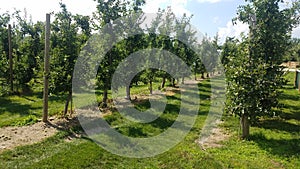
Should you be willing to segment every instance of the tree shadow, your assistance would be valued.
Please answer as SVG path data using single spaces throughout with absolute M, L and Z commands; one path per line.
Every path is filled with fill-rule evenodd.
M 66 100 L 67 96 L 67 94 L 65 94 L 59 93 L 61 94 L 53 94 L 49 95 L 48 100 L 51 102 L 62 102 Z M 39 99 L 43 99 L 43 92 L 38 92 L 36 91 L 29 94 L 19 96 L 27 100 L 35 101 L 37 100 L 33 100 L 28 97 L 34 97 Z
M 166 95 L 167 101 L 166 107 L 162 115 L 153 121 L 145 124 L 127 122 L 127 120 L 123 119 L 119 113 L 114 113 L 104 117 L 104 118 L 111 126 L 115 126 L 115 129 L 127 136 L 132 137 L 142 137 L 152 136 L 158 134 L 171 127 L 176 122 L 176 126 L 175 131 L 189 130 L 190 129 L 185 122 L 176 121 L 182 106 L 181 103 L 183 101 L 187 102 L 189 105 L 193 103 L 191 100 L 182 100 L 180 97 L 180 93 L 177 89 L 172 92 L 176 94 L 172 95 Z M 197 89 L 196 93 L 187 89 L 186 94 L 191 94 L 189 95 L 195 96 L 195 94 L 199 94 L 202 100 L 209 98 L 211 92 L 210 88 L 210 84 L 200 84 Z M 138 96 L 136 100 L 131 101 L 135 108 L 141 111 L 145 111 L 151 107 L 151 103 L 150 103 L 148 98 L 140 98 Z M 194 113 L 190 113 L 188 109 L 186 109 L 184 115 L 188 118 L 195 115 Z M 207 114 L 207 109 L 200 113 Z M 188 99 L 193 99 L 192 97 Z
M 283 131 L 291 133 L 300 133 L 300 127 L 298 125 L 287 122 L 281 119 L 267 119 L 269 120 L 264 120 L 259 122 L 255 125 L 254 126 L 261 128 L 273 130 Z
M 248 138 L 251 140 L 257 143 L 260 148 L 269 152 L 274 155 L 285 157 L 299 156 L 300 154 L 300 145 L 299 138 L 293 139 L 269 139 L 264 136 L 264 134 L 260 133 L 254 133 Z
M 137 128 L 138 127 L 132 127 L 132 126 L 128 128 L 128 136 L 131 137 L 145 137 L 149 136 L 145 133 L 144 133 L 142 128 L 141 127 Z
M 11 114 L 19 114 L 21 116 L 25 116 L 30 114 L 29 111 L 33 107 L 30 105 L 25 105 L 20 103 L 14 102 L 13 101 L 9 99 L 4 97 L 0 97 L 0 115 L 6 112 L 10 113 Z
M 290 109 L 289 110 L 288 114 L 287 112 L 278 111 L 277 113 L 282 119 L 289 120 L 294 119 L 300 121 L 300 115 L 299 110 L 297 106 L 287 106 L 286 108 Z
M 150 123 L 149 124 L 156 128 L 158 128 L 162 130 L 166 129 L 172 126 L 172 124 L 176 121 L 173 119 L 162 117 L 160 117 L 154 121 Z
M 292 95 L 285 93 L 281 93 L 280 97 L 278 97 L 282 100 L 286 100 L 299 101 L 300 99 L 300 95 Z M 296 89 L 295 92 L 297 92 Z M 286 89 L 288 89 L 287 87 Z
M 211 85 L 208 83 L 199 83 L 198 86 L 200 92 L 206 92 L 210 93 L 211 91 Z

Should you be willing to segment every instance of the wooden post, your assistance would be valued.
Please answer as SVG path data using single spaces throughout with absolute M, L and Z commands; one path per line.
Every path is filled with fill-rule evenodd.
M 296 74 L 298 82 L 298 90 L 300 93 L 300 79 L 298 78 L 300 78 L 299 74 L 300 76 L 300 69 L 299 72 L 296 68 Z
M 8 40 L 9 52 L 8 50 L 9 56 L 9 65 L 10 81 L 10 88 L 12 94 L 13 92 L 13 88 L 14 90 L 13 85 L 13 64 L 12 53 L 12 49 L 11 34 L 11 26 L 9 23 L 8 28 Z
M 298 81 L 298 90 L 300 93 L 300 81 Z
M 294 80 L 295 78 L 294 83 L 294 87 L 297 88 L 297 70 L 296 68 L 295 75 L 295 77 Z
M 46 30 L 45 37 L 45 50 L 44 67 L 44 83 L 43 100 L 43 122 L 48 122 L 48 96 L 49 88 L 48 90 L 49 84 L 49 63 L 50 57 L 49 53 L 50 49 L 50 14 L 46 14 L 46 21 L 45 32 Z

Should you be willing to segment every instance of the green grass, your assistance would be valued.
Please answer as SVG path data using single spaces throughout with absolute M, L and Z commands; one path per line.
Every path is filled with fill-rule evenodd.
M 240 164 L 243 163 L 245 168 L 300 168 L 300 117 L 300 93 L 293 87 L 294 73 L 288 73 L 286 78 L 289 82 L 285 87 L 284 85 L 283 93 L 280 98 L 280 103 L 284 105 L 280 113 L 272 118 L 262 118 L 260 122 L 256 125 L 251 127 L 250 131 L 251 135 L 248 141 L 239 140 L 238 136 L 240 133 L 238 123 L 238 119 L 227 115 L 222 116 L 226 123 L 222 126 L 234 135 L 228 142 L 225 142 L 226 147 L 219 149 L 213 149 L 212 152 L 220 154 L 219 160 L 228 163 L 228 159 L 230 159 L 230 166 L 241 168 Z M 271 165 L 269 166 L 268 160 Z M 254 162 L 257 166 L 253 165 Z M 224 160 L 226 156 L 227 160 Z
M 27 123 L 24 124 L 24 121 L 28 120 L 28 116 L 39 118 L 41 118 L 42 114 L 42 109 L 43 101 L 42 94 L 40 93 L 33 93 L 33 94 L 18 96 L 17 95 L 11 96 L 4 96 L 0 97 L 0 127 L 15 125 L 20 125 L 25 124 L 23 125 L 29 124 Z M 51 116 L 57 114 L 58 114 L 63 110 L 65 97 L 63 96 L 57 96 L 53 95 L 49 97 L 49 115 Z M 29 122 L 30 125 L 30 120 Z
M 221 127 L 227 132 L 231 134 L 230 139 L 223 142 L 224 146 L 220 148 L 213 148 L 203 151 L 195 142 L 200 133 L 210 107 L 210 89 L 209 80 L 199 83 L 200 97 L 201 97 L 199 114 L 193 128 L 183 141 L 168 151 L 155 157 L 142 159 L 126 158 L 111 154 L 87 138 L 83 138 L 75 139 L 71 142 L 67 142 L 63 139 L 70 133 L 66 132 L 60 132 L 57 135 L 37 144 L 19 147 L 13 150 L 6 151 L 0 154 L 0 168 L 173 168 L 277 168 L 299 168 L 300 164 L 300 141 L 299 133 L 300 126 L 299 119 L 300 101 L 299 94 L 292 86 L 292 81 L 284 88 L 284 94 L 279 101 L 284 104 L 280 117 L 268 118 L 262 119 L 258 125 L 251 127 L 251 135 L 250 139 L 246 141 L 239 139 L 239 128 L 238 118 L 227 115 L 222 116 L 224 121 Z M 164 113 L 162 117 L 169 121 L 160 121 L 155 125 L 148 124 L 144 125 L 130 122 L 124 119 L 116 112 L 106 118 L 111 125 L 115 127 L 123 134 L 134 137 L 144 137 L 158 134 L 168 127 L 176 117 L 176 112 L 180 95 L 178 93 L 173 97 L 169 97 L 168 102 L 171 106 L 167 106 L 166 112 L 170 113 Z M 145 109 L 149 106 L 146 101 L 138 108 Z M 292 73 L 287 76 L 288 79 L 293 79 Z

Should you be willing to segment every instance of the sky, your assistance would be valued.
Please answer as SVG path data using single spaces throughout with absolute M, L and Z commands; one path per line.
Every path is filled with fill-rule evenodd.
M 165 8 L 170 5 L 174 13 L 179 17 L 184 13 L 189 15 L 193 15 L 192 20 L 193 26 L 197 28 L 200 32 L 209 36 L 210 37 L 214 37 L 218 32 L 220 44 L 224 41 L 227 36 L 233 36 L 238 37 L 242 31 L 248 33 L 248 26 L 241 23 L 237 23 L 237 25 L 232 25 L 232 20 L 236 15 L 236 13 L 238 6 L 244 4 L 244 0 L 146 0 L 146 4 L 142 9 L 147 13 L 152 13 L 157 12 L 158 8 Z M 90 15 L 96 10 L 96 3 L 92 0 L 23 0 L 0 0 L 0 13 L 3 13 L 7 11 L 14 11 L 15 8 L 22 11 L 26 8 L 27 13 L 32 16 L 33 21 L 45 21 L 45 14 L 53 11 L 55 12 L 59 11 L 59 2 L 61 1 L 67 5 L 67 9 L 73 13 L 73 14 Z M 294 29 L 292 36 L 300 38 L 300 26 Z

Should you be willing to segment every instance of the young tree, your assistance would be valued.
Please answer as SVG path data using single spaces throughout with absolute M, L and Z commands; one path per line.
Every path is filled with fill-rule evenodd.
M 9 78 L 9 74 L 8 59 L 9 61 L 8 54 L 8 32 L 8 24 L 11 18 L 11 16 L 7 13 L 2 13 L 4 14 L 0 14 L 0 35 L 1 33 L 0 40 L 0 52 L 1 50 L 0 57 L 0 81 L 1 87 L 4 93 L 8 93 L 8 91 L 4 89 L 8 87 Z
M 300 39 L 298 38 L 294 38 L 290 40 L 291 47 L 288 50 L 284 58 L 284 61 L 298 61 L 299 63 L 300 59 Z
M 60 3 L 61 11 L 55 15 L 55 19 L 52 25 L 51 44 L 51 68 L 50 91 L 56 93 L 62 92 L 67 94 L 66 102 L 64 112 L 64 116 L 66 116 L 68 109 L 70 100 L 72 104 L 72 84 L 73 72 L 76 60 L 83 45 L 90 35 L 89 17 L 82 16 L 78 15 L 74 16 L 68 11 L 65 4 Z
M 202 78 L 206 78 L 204 77 L 204 73 L 207 73 L 207 77 L 209 77 L 209 73 L 213 73 L 216 68 L 217 68 L 218 64 L 218 53 L 217 49 L 214 44 L 214 43 L 209 40 L 210 39 L 206 38 L 207 37 L 203 38 L 202 42 L 199 49 L 199 55 L 201 59 L 202 63 L 201 68 L 202 68 L 201 72 L 202 74 Z
M 248 5 L 241 6 L 238 10 L 238 16 L 236 19 L 249 24 L 250 31 L 249 36 L 239 45 L 236 56 L 228 57 L 230 62 L 226 68 L 229 86 L 228 87 L 228 98 L 227 109 L 231 112 L 239 116 L 242 129 L 242 138 L 246 138 L 249 136 L 250 128 L 250 124 L 256 122 L 258 117 L 266 115 L 273 115 L 272 108 L 278 106 L 278 89 L 281 88 L 284 83 L 283 72 L 279 64 L 281 64 L 284 54 L 288 47 L 288 41 L 290 37 L 292 29 L 299 21 L 299 2 L 294 2 L 290 8 L 280 9 L 279 6 L 282 0 L 250 0 Z
M 108 1 L 98 0 L 94 0 L 98 2 L 97 6 L 97 10 L 94 15 L 94 19 L 100 24 L 94 24 L 95 28 L 104 32 L 109 32 L 110 37 L 107 37 L 104 41 L 109 44 L 116 41 L 117 37 L 123 35 L 116 34 L 116 27 L 114 27 L 114 21 L 119 18 L 127 15 L 132 12 L 136 12 L 140 10 L 140 6 L 141 6 L 146 2 L 143 0 L 136 0 L 132 2 L 128 0 L 112 0 Z M 111 81 L 114 70 L 118 64 L 121 58 L 117 55 L 118 51 L 114 47 L 112 50 L 108 51 L 106 55 L 99 68 L 98 77 L 97 77 L 103 91 L 102 107 L 107 107 L 108 91 L 111 85 Z M 110 45 L 106 45 L 107 48 Z M 107 30 L 102 30 L 105 28 Z
M 187 65 L 191 67 L 193 64 L 194 53 L 192 49 L 191 50 L 191 45 L 196 45 L 197 40 L 196 39 L 196 31 L 192 29 L 191 22 L 192 16 L 187 16 L 186 14 L 182 14 L 184 15 L 180 18 L 176 19 L 175 24 L 175 34 L 176 32 L 174 46 L 177 56 L 179 56 Z M 184 74 L 180 75 L 182 78 L 181 84 L 182 83 L 183 85 L 185 75 Z
M 16 11 L 14 15 L 17 21 L 17 23 L 14 29 L 14 47 L 15 69 L 14 73 L 16 84 L 23 90 L 29 90 L 28 82 L 35 78 L 39 72 L 40 66 L 38 63 L 43 56 L 42 52 L 44 48 L 41 36 L 43 29 L 43 25 L 40 21 L 35 24 L 29 19 L 27 17 L 27 12 L 25 11 L 24 17 L 20 17 L 20 11 Z
M 239 56 L 236 56 L 237 50 L 237 46 L 239 41 L 236 39 L 232 37 L 227 37 L 224 44 L 223 44 L 221 48 L 222 48 L 221 57 L 221 62 L 225 67 L 229 62 L 230 64 L 230 60 L 229 57 L 233 57 L 234 58 Z
M 160 24 L 157 28 L 158 33 L 165 36 L 160 36 L 158 40 L 159 42 L 157 43 L 161 46 L 159 48 L 163 50 L 172 51 L 174 39 L 173 35 L 172 35 L 175 31 L 175 24 L 176 18 L 174 13 L 172 12 L 171 7 L 168 7 L 166 10 L 158 11 L 161 12 L 156 19 L 157 19 L 155 22 Z M 161 88 L 163 88 L 165 87 L 166 79 L 169 78 L 170 78 L 170 76 L 167 72 L 163 71 L 157 71 L 158 76 L 162 77 Z M 168 66 L 172 66 L 172 62 L 171 64 L 170 62 Z M 164 16 L 162 20 L 161 18 L 162 14 Z M 157 25 L 155 24 L 151 26 L 154 27 Z

